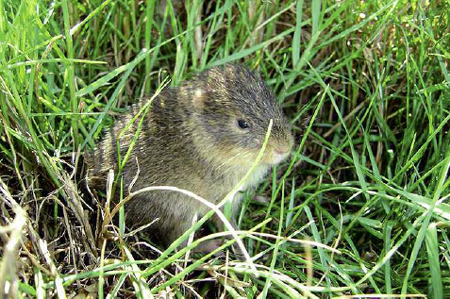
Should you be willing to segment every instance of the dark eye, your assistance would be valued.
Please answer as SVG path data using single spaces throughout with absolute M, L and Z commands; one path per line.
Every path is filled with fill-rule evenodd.
M 248 129 L 250 127 L 248 123 L 244 120 L 240 119 L 237 122 L 237 123 L 239 127 L 239 128 L 244 129 Z

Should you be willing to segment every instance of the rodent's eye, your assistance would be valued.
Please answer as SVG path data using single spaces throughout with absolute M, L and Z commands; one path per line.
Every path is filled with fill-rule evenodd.
M 239 128 L 243 129 L 247 129 L 251 126 L 247 123 L 248 122 L 242 119 L 238 119 L 240 120 L 237 120 L 237 126 L 238 124 Z

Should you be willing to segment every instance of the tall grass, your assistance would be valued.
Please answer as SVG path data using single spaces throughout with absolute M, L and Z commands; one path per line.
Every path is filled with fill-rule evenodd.
M 450 216 L 448 171 L 450 166 L 450 85 L 448 66 L 450 56 L 449 3 L 442 1 L 280 1 L 191 0 L 187 1 L 74 1 L 0 0 L 0 157 L 1 237 L 0 293 L 14 298 L 95 294 L 99 297 L 221 297 L 339 298 L 396 296 L 440 298 L 450 298 Z M 126 107 L 155 90 L 170 77 L 172 86 L 205 68 L 230 62 L 241 62 L 260 71 L 277 96 L 293 125 L 298 145 L 290 161 L 274 170 L 256 192 L 270 197 L 270 203 L 253 201 L 254 194 L 247 194 L 239 219 L 240 228 L 248 233 L 242 237 L 258 273 L 227 254 L 223 260 L 209 255 L 195 259 L 186 254 L 195 244 L 178 252 L 170 250 L 162 252 L 144 236 L 108 227 L 106 235 L 101 233 L 109 212 L 102 194 L 97 198 L 83 188 L 83 153 L 92 149 L 118 113 L 126 113 Z

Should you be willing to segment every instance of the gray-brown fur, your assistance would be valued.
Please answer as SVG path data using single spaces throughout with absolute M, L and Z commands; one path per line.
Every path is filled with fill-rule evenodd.
M 130 185 L 137 173 L 137 162 L 141 170 L 132 190 L 135 191 L 148 186 L 174 186 L 191 191 L 214 203 L 220 202 L 224 197 L 242 178 L 250 168 L 260 149 L 271 118 L 274 122 L 271 137 L 262 162 L 244 188 L 253 187 L 261 181 L 272 165 L 281 161 L 291 150 L 293 143 L 290 127 L 275 99 L 260 76 L 239 65 L 228 64 L 208 70 L 176 88 L 166 88 L 153 101 L 143 123 L 142 128 L 129 160 L 123 171 L 125 186 Z M 193 199 L 176 192 L 156 191 L 138 195 L 125 205 L 127 224 L 137 225 L 147 223 L 159 218 L 151 227 L 164 243 L 169 244 L 191 226 L 192 218 L 196 212 L 200 218 L 209 209 Z M 119 119 L 95 151 L 87 156 L 89 183 L 91 187 L 103 187 L 107 173 L 110 168 L 117 169 L 117 137 L 145 101 L 134 107 L 133 112 Z M 126 153 L 137 127 L 134 123 L 119 143 L 122 156 Z M 250 129 L 239 128 L 238 119 L 244 120 L 250 125 Z M 235 211 L 240 199 L 235 197 L 233 206 Z M 273 156 L 275 150 L 286 154 Z

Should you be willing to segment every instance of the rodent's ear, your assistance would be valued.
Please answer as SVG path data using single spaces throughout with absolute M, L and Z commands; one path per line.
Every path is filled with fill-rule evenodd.
M 192 97 L 192 101 L 195 108 L 197 109 L 201 109 L 205 106 L 204 105 L 206 99 L 206 95 L 205 91 L 201 88 L 199 87 L 193 91 Z

